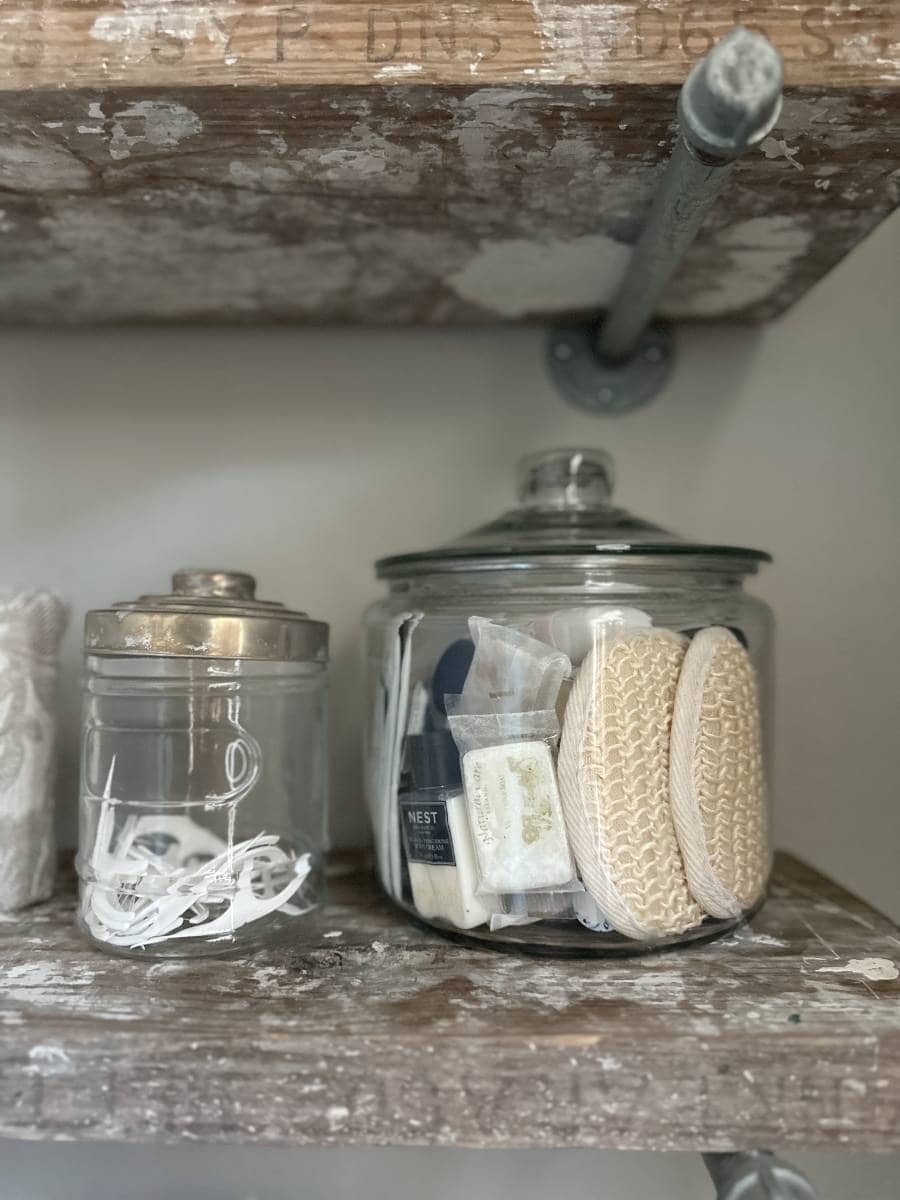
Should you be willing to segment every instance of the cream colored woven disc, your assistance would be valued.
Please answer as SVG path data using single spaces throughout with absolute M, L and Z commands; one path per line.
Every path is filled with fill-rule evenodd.
M 602 638 L 584 661 L 566 708 L 558 764 L 558 776 L 570 842 L 584 884 L 615 929 L 631 938 L 646 939 L 680 932 L 700 922 L 703 914 L 690 896 L 670 810 L 669 787 L 669 738 L 677 681 L 684 654 L 685 639 L 663 628 L 626 631 Z
M 673 719 L 671 765 L 673 815 L 692 894 L 708 913 L 720 917 L 736 916 L 752 907 L 763 893 L 770 866 L 764 774 L 762 760 L 759 705 L 755 672 L 747 651 L 728 629 L 713 626 L 698 633 L 688 648 L 678 686 Z

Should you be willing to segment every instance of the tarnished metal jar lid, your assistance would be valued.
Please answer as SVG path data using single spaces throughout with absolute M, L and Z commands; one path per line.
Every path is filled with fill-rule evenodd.
M 129 656 L 152 656 L 319 662 L 327 662 L 328 624 L 312 620 L 306 613 L 287 609 L 283 604 L 255 599 L 255 578 L 245 573 L 221 570 L 187 569 L 174 573 L 171 593 L 143 596 L 132 602 L 117 603 L 110 608 L 88 611 L 85 622 L 85 649 L 87 653 Z
M 692 542 L 612 503 L 613 465 L 610 456 L 599 449 L 567 448 L 538 453 L 524 458 L 519 467 L 519 505 L 453 542 L 424 551 L 384 558 L 375 563 L 379 578 L 404 579 L 423 574 L 539 568 L 553 564 L 588 569 L 602 561 L 623 566 L 653 563 L 745 573 L 752 573 L 760 562 L 772 561 L 764 551 L 742 547 Z

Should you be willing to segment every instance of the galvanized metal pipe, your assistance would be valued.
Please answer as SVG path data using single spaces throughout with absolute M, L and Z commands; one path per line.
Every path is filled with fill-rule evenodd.
M 596 351 L 601 361 L 613 363 L 625 361 L 634 353 L 668 282 L 699 229 L 711 205 L 727 181 L 735 160 L 765 137 L 777 121 L 781 107 L 783 76 L 781 56 L 766 38 L 738 25 L 695 66 L 682 88 L 678 101 L 679 137 L 644 228 L 634 250 L 620 290 L 598 332 Z

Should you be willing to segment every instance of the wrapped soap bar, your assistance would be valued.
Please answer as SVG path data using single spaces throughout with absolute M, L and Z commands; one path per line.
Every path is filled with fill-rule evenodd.
M 566 834 L 551 750 L 545 741 L 524 741 L 469 750 L 462 759 L 466 801 L 483 892 L 493 893 L 542 890 L 569 885 L 576 875 Z

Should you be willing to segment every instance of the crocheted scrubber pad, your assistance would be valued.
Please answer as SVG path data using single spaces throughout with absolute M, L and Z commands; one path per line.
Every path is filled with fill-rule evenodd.
M 678 685 L 672 731 L 671 771 L 673 816 L 692 894 L 710 915 L 733 918 L 751 907 L 763 894 L 770 866 L 765 787 L 761 747 L 759 703 L 754 669 L 747 651 L 728 629 L 713 626 L 698 633 L 688 648 Z
M 684 654 L 685 639 L 666 629 L 620 631 L 600 638 L 582 665 L 566 709 L 558 762 L 558 779 L 571 846 L 584 884 L 614 928 L 629 937 L 641 940 L 680 932 L 702 921 L 703 914 L 690 896 L 670 810 L 669 789 L 669 739 L 677 680 Z

